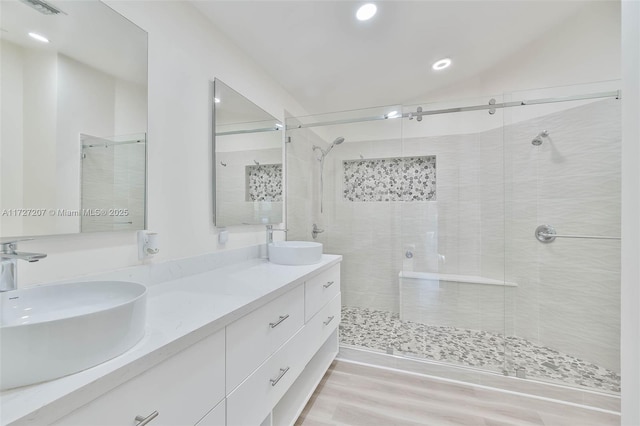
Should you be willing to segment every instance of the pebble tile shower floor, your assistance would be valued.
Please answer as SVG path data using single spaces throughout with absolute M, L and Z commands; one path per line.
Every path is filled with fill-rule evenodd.
M 343 306 L 340 328 L 340 342 L 343 344 L 383 351 L 393 348 L 394 352 L 398 352 L 409 356 L 479 368 L 502 373 L 504 369 L 503 361 L 505 349 L 513 361 L 507 368 L 510 375 L 515 375 L 515 369 L 524 368 L 527 378 L 547 380 L 569 385 L 575 385 L 608 392 L 620 392 L 620 375 L 612 371 L 544 346 L 537 345 L 523 338 L 512 336 L 504 336 L 498 333 L 441 326 L 431 326 L 419 323 L 400 320 L 398 313 Z

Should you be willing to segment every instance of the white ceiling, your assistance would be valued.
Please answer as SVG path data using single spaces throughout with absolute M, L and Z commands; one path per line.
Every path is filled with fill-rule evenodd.
M 45 49 L 58 52 L 107 73 L 128 81 L 146 85 L 147 79 L 147 33 L 98 0 L 71 1 L 55 0 L 48 2 L 65 12 L 57 15 L 44 15 L 19 0 L 0 0 L 0 14 L 1 38 L 5 39 L 29 49 Z M 35 32 L 47 37 L 51 43 L 44 44 L 29 37 L 28 32 Z
M 382 105 L 402 104 L 442 87 L 447 87 L 489 68 L 543 35 L 551 28 L 560 24 L 587 4 L 579 1 L 393 1 L 376 1 L 378 13 L 371 21 L 359 22 L 354 18 L 355 12 L 363 2 L 345 1 L 200 1 L 192 3 L 238 46 L 261 66 L 312 114 Z M 437 72 L 431 71 L 431 63 L 443 57 L 451 57 L 454 65 L 446 71 Z

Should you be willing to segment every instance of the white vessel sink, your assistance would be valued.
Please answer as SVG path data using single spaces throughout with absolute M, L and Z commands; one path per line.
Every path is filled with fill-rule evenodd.
M 146 319 L 146 287 L 138 283 L 115 281 L 98 281 L 39 286 L 0 293 L 0 386 L 2 390 L 49 380 L 77 372 L 102 363 L 123 353 L 132 347 L 144 336 Z
M 276 264 L 287 265 L 307 265 L 317 263 L 321 261 L 323 247 L 321 243 L 301 241 L 279 241 L 271 243 L 268 247 L 269 261 Z

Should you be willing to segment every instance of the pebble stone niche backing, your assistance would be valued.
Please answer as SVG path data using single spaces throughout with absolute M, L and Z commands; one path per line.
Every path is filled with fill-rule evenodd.
M 620 392 L 620 375 L 612 371 L 544 346 L 537 345 L 523 338 L 484 331 L 441 326 L 434 326 L 408 321 L 401 321 L 398 313 L 343 306 L 340 328 L 340 340 L 342 344 L 387 352 L 391 347 L 395 353 L 401 353 L 408 356 L 480 368 L 501 373 L 506 369 L 514 377 L 516 370 L 523 368 L 528 378 L 539 379 L 610 392 Z M 504 365 L 505 351 L 508 358 L 514 360 L 508 365 Z
M 283 173 L 281 164 L 268 164 L 264 165 L 246 165 L 247 187 L 247 201 L 283 201 L 282 190 L 282 177 Z
M 345 201 L 368 202 L 395 201 L 436 201 L 436 156 L 421 156 L 419 157 L 402 157 L 382 159 L 348 160 L 343 162 L 344 174 L 343 196 Z

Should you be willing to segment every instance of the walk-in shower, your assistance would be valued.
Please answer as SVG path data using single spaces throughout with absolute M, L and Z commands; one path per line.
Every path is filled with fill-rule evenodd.
M 620 389 L 619 343 L 620 311 L 620 105 L 617 81 L 583 86 L 534 90 L 456 102 L 375 108 L 289 119 L 287 123 L 287 152 L 289 211 L 287 219 L 290 239 L 309 239 L 311 226 L 318 223 L 325 232 L 316 235 L 327 253 L 342 254 L 342 283 L 341 356 L 397 367 L 408 365 L 420 371 L 463 380 L 480 373 L 483 383 L 526 378 L 525 383 L 615 397 Z M 535 230 L 542 224 L 553 224 L 557 240 L 551 244 L 540 241 Z M 349 141 L 327 157 L 336 134 Z M 328 146 L 321 157 L 307 155 L 314 146 Z M 315 208 L 321 186 L 325 194 L 322 210 Z M 393 110 L 403 112 L 390 118 Z

